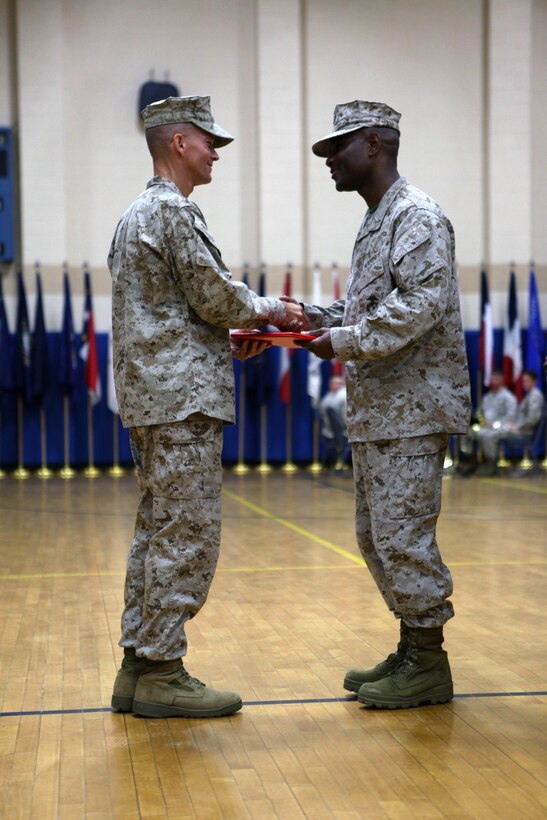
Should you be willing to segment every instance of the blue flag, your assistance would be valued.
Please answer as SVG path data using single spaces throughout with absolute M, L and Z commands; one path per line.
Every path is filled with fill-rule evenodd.
M 59 363 L 58 382 L 64 395 L 70 397 L 76 381 L 77 367 L 77 356 L 72 311 L 70 285 L 67 272 L 65 271 L 63 276 L 64 282 L 64 292 L 63 319 L 60 339 L 59 354 Z
M 31 348 L 31 339 L 25 287 L 22 273 L 18 272 L 18 297 L 14 365 L 15 387 L 19 396 L 26 401 L 30 401 L 32 397 L 30 374 Z
M 540 309 L 535 276 L 534 272 L 532 269 L 530 273 L 529 296 L 529 312 L 526 350 L 525 369 L 534 371 L 537 375 L 538 379 L 541 381 L 544 346 L 544 340 L 540 314 Z
M 3 296 L 2 283 L 2 278 L 0 275 L 0 394 L 12 390 L 14 386 L 13 379 L 13 365 L 8 323 Z
M 36 271 L 36 290 L 37 294 L 34 326 L 31 347 L 31 360 L 30 371 L 32 400 L 42 403 L 49 386 L 49 369 L 48 344 L 43 307 L 42 287 L 40 274 Z

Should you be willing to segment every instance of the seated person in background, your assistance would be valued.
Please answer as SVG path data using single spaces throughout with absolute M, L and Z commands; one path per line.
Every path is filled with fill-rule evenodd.
M 517 413 L 517 400 L 513 393 L 505 386 L 503 372 L 497 369 L 492 371 L 489 390 L 482 398 L 479 411 L 479 422 L 473 425 L 467 436 L 462 437 L 460 444 L 460 472 L 467 476 L 478 468 L 474 454 L 474 440 L 478 441 L 479 449 L 482 453 L 482 464 L 477 472 L 484 474 L 494 474 L 497 449 L 497 431 L 504 425 L 515 421 Z
M 502 428 L 502 434 L 498 437 L 510 441 L 512 437 L 517 438 L 525 436 L 532 436 L 541 418 L 545 399 L 543 394 L 537 386 L 537 381 L 538 377 L 536 372 L 532 370 L 525 370 L 523 373 L 523 387 L 526 394 L 518 407 L 516 421 L 513 423 L 509 421 L 504 424 Z
M 486 461 L 476 473 L 489 474 L 495 473 L 498 444 L 500 440 L 509 441 L 526 436 L 532 436 L 541 418 L 544 404 L 544 397 L 542 393 L 537 387 L 537 374 L 530 370 L 524 370 L 522 379 L 525 395 L 517 410 L 516 419 L 508 418 L 492 429 L 483 429 L 476 432 Z M 488 472 L 489 466 L 492 472 Z
M 325 466 L 334 466 L 340 470 L 343 466 L 344 452 L 348 443 L 346 418 L 347 406 L 346 390 L 344 379 L 340 376 L 332 376 L 329 381 L 329 391 L 324 395 L 319 404 L 318 409 L 320 424 L 320 433 L 326 448 L 324 462 Z

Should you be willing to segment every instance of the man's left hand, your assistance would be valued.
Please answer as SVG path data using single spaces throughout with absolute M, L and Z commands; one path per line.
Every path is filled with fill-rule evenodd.
M 232 338 L 230 341 L 232 356 L 240 361 L 243 361 L 254 356 L 258 355 L 271 346 L 271 342 L 260 340 L 251 340 L 253 339 L 244 340 L 237 344 Z
M 304 347 L 318 357 L 325 360 L 329 360 L 335 357 L 331 341 L 331 332 L 329 328 L 322 328 L 319 330 L 307 331 L 316 338 L 312 341 L 302 340 L 298 340 L 294 343 L 299 346 Z

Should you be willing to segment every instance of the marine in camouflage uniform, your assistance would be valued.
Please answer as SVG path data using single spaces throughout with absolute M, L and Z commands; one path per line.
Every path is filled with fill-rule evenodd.
M 435 532 L 441 505 L 441 480 L 448 435 L 467 432 L 470 412 L 469 384 L 456 273 L 454 233 L 447 216 L 431 198 L 398 175 L 396 168 L 399 114 L 385 104 L 357 101 L 335 107 L 334 132 L 313 146 L 314 153 L 326 157 L 338 190 L 357 190 L 370 204 L 355 242 L 346 296 L 327 309 L 306 305 L 304 309 L 312 327 L 325 329 L 307 347 L 323 358 L 335 357 L 346 364 L 348 404 L 348 431 L 352 445 L 356 493 L 356 528 L 359 548 L 386 603 L 401 623 L 401 639 L 396 653 L 373 670 L 349 670 L 344 683 L 362 702 L 382 706 L 405 706 L 449 700 L 452 695 L 451 677 L 442 644 L 442 625 L 453 616 L 451 576 L 440 555 Z M 403 674 L 400 664 L 415 656 L 420 641 L 438 652 L 444 666 L 438 682 L 427 681 L 420 691 L 408 687 L 409 662 Z
M 506 424 L 514 423 L 517 412 L 517 400 L 515 396 L 504 384 L 504 376 L 502 370 L 492 370 L 489 392 L 482 397 L 479 414 L 481 424 L 473 424 L 468 434 L 460 440 L 460 460 L 459 471 L 464 475 L 470 475 L 477 467 L 474 451 L 474 441 L 478 442 L 485 463 L 479 468 L 479 473 L 494 475 L 496 468 L 496 461 L 499 435 L 498 430 Z
M 228 327 L 250 328 L 268 323 L 278 326 L 291 325 L 291 310 L 280 300 L 258 296 L 230 275 L 199 208 L 187 197 L 194 185 L 208 182 L 217 147 L 230 143 L 233 138 L 213 121 L 207 97 L 172 98 L 150 106 L 142 112 L 155 166 L 175 169 L 170 178 L 157 174 L 123 215 L 116 229 L 108 260 L 112 278 L 112 311 L 115 384 L 122 422 L 129 428 L 140 493 L 134 538 L 128 560 L 120 645 L 127 650 L 114 690 L 113 707 L 151 716 L 177 714 L 227 714 L 242 706 L 236 693 L 215 693 L 226 697 L 214 700 L 200 683 L 181 671 L 180 658 L 186 654 L 185 622 L 196 615 L 206 600 L 219 555 L 221 514 L 221 456 L 223 424 L 235 421 L 234 380 Z M 181 698 L 174 703 L 169 699 L 177 687 L 199 702 L 196 711 Z M 167 684 L 156 698 L 158 668 L 153 663 L 167 665 Z M 158 137 L 147 132 L 166 125 L 158 155 L 152 145 Z M 147 671 L 156 676 L 154 685 L 143 682 Z

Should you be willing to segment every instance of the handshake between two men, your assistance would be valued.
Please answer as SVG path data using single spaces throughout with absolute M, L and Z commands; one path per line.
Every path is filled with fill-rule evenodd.
M 327 327 L 313 330 L 310 321 L 305 313 L 304 306 L 292 297 L 280 296 L 280 300 L 285 303 L 286 313 L 286 320 L 278 325 L 278 331 L 304 332 L 315 337 L 313 341 L 304 338 L 295 340 L 295 344 L 300 347 L 305 347 L 321 359 L 330 359 L 334 357 L 330 336 L 330 331 Z M 237 340 L 231 337 L 231 348 L 232 356 L 241 361 L 260 354 L 271 345 L 271 341 L 254 339 L 243 339 Z

